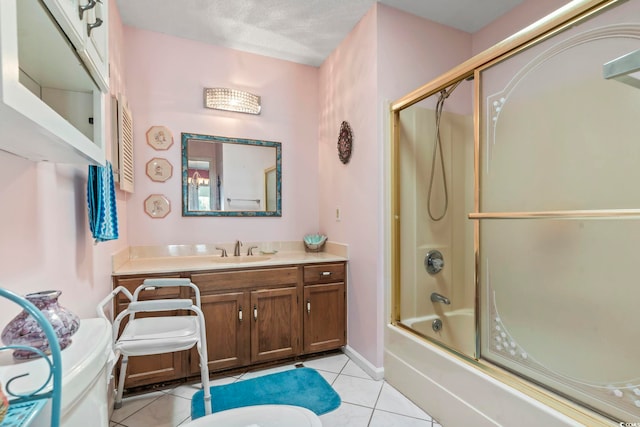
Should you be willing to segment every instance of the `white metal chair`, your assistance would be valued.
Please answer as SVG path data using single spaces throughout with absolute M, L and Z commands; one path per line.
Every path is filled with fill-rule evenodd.
M 205 414 L 211 414 L 211 405 L 205 323 L 202 311 L 199 290 L 189 279 L 168 278 L 166 279 L 146 279 L 135 291 L 133 295 L 123 286 L 119 286 L 100 302 L 97 308 L 98 315 L 108 319 L 105 313 L 105 305 L 111 302 L 118 293 L 124 294 L 130 301 L 128 307 L 117 315 L 113 321 L 113 347 L 114 355 L 111 370 L 121 355 L 122 359 L 116 397 L 114 407 L 118 410 L 122 405 L 122 397 L 129 356 L 151 355 L 186 350 L 196 346 L 200 359 L 201 378 L 204 394 Z M 191 299 L 165 299 L 138 301 L 139 293 L 147 288 L 186 286 L 192 288 L 195 294 L 195 305 Z M 190 310 L 194 315 L 135 318 L 137 313 L 166 311 L 168 310 Z M 119 331 L 122 320 L 128 316 L 129 320 L 119 335 Z

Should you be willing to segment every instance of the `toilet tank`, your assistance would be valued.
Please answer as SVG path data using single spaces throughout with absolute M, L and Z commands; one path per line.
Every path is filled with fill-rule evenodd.
M 106 371 L 107 362 L 111 353 L 111 327 L 106 319 L 96 318 L 94 319 L 82 319 L 78 331 L 72 336 L 72 344 L 62 351 L 62 397 L 60 425 L 64 427 L 107 427 L 109 415 L 108 410 L 108 381 L 110 374 Z M 26 373 L 28 375 L 13 382 L 10 389 L 16 393 L 25 393 L 38 389 L 49 375 L 49 368 L 45 361 L 41 358 L 25 362 L 13 360 L 10 350 L 0 353 L 0 382 L 4 385 L 12 378 Z M 30 426 L 39 427 L 50 427 L 50 401 Z

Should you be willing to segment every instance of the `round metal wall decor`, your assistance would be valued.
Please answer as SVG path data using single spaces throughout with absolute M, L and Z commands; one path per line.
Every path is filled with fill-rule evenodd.
M 352 152 L 352 144 L 353 140 L 352 131 L 348 122 L 343 121 L 341 125 L 340 130 L 339 137 L 337 145 L 340 159 L 343 164 L 347 164 L 349 162 Z

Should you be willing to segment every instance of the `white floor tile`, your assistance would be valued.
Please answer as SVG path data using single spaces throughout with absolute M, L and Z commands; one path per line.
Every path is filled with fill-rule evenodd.
M 367 427 L 373 411 L 371 408 L 368 408 L 343 402 L 336 410 L 320 416 L 323 427 Z
M 158 391 L 145 394 L 124 398 L 122 407 L 113 411 L 111 418 L 111 421 L 118 422 L 124 421 L 123 420 L 164 395 L 162 391 Z
M 296 369 L 295 364 L 288 364 L 271 368 L 248 372 L 240 376 L 239 380 L 245 380 L 260 377 L 266 375 L 282 372 L 293 369 Z
M 369 427 L 387 427 L 391 426 L 396 427 L 431 427 L 431 421 L 429 421 L 422 419 L 413 418 L 388 412 L 378 410 L 374 410 Z
M 127 427 L 174 427 L 179 425 L 190 417 L 190 400 L 168 394 L 166 394 L 122 421 Z
M 431 417 L 406 397 L 390 385 L 385 382 L 376 405 L 376 409 L 426 420 L 431 421 Z
M 196 383 L 181 385 L 175 388 L 165 391 L 166 393 L 182 397 L 186 399 L 191 399 L 196 392 L 202 389 L 200 381 Z M 210 380 L 210 387 L 230 384 L 235 382 L 238 380 L 234 377 L 223 377 L 214 380 Z
M 375 380 L 352 377 L 344 375 L 340 375 L 333 383 L 333 387 L 340 396 L 343 402 L 346 402 L 373 408 L 375 405 L 383 383 L 383 381 L 375 381 Z
M 331 386 L 338 376 L 338 374 L 336 373 L 325 371 L 321 371 L 319 370 L 317 371 Z
M 344 354 L 337 354 L 330 356 L 306 360 L 304 362 L 304 366 L 319 370 L 337 373 L 340 373 L 350 359 Z
M 192 421 L 191 417 L 188 418 L 180 424 L 178 425 L 180 426 L 184 426 Z
M 385 381 L 375 381 L 344 354 L 333 354 L 325 357 L 315 358 L 304 361 L 304 365 L 317 370 L 341 397 L 342 403 L 338 409 L 320 417 L 324 427 L 431 427 L 432 418 Z M 190 405 L 193 394 L 201 389 L 200 382 L 185 384 L 169 390 L 153 392 L 143 395 L 129 397 L 124 400 L 122 408 L 113 412 L 109 427 L 175 427 L 187 424 L 190 420 Z M 289 370 L 295 368 L 295 363 L 226 377 L 221 377 L 211 381 L 212 386 L 226 385 L 238 381 Z M 442 427 L 438 422 L 433 421 L 433 427 Z
M 356 363 L 351 360 L 349 360 L 341 372 L 341 374 L 363 378 L 368 379 L 372 379 L 366 372 L 359 367 Z

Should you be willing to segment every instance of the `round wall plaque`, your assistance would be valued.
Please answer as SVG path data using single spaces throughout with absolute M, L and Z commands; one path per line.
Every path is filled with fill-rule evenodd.
M 340 128 L 339 137 L 337 145 L 340 159 L 343 164 L 345 164 L 349 162 L 352 152 L 352 131 L 348 122 L 343 121 Z

